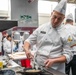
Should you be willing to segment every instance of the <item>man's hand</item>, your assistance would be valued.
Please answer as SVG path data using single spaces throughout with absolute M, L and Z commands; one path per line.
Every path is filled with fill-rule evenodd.
M 27 57 L 28 58 L 32 59 L 33 58 L 33 54 L 32 56 L 30 49 L 29 51 L 30 47 L 30 44 L 28 42 L 24 42 L 23 48 Z
M 44 62 L 45 66 L 46 67 L 50 67 L 55 63 L 62 63 L 66 62 L 66 58 L 63 54 L 62 56 L 56 58 L 52 58 L 48 59 Z
M 28 58 L 33 59 L 34 56 L 32 55 L 30 50 L 26 50 L 28 51 L 25 51 L 25 53 L 27 57 Z
M 44 62 L 45 66 L 45 67 L 49 68 L 50 67 L 54 64 L 54 59 L 48 59 Z

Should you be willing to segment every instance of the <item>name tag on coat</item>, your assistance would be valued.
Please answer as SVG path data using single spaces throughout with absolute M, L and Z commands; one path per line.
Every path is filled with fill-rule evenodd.
M 39 33 L 46 34 L 46 32 L 44 31 L 42 31 Z

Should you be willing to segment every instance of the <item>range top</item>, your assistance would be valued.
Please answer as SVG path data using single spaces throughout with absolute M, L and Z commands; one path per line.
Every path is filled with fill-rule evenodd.
M 67 75 L 63 73 L 58 71 L 51 68 L 52 69 L 45 69 L 42 71 L 38 73 L 28 73 L 30 74 L 25 73 L 25 69 L 23 72 L 19 72 L 23 75 Z

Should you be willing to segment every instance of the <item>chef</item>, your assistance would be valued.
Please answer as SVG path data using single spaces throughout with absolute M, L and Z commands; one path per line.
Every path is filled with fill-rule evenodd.
M 6 42 L 4 44 L 4 53 L 5 55 L 11 53 L 12 51 L 12 47 L 14 51 L 15 46 L 14 42 L 12 40 L 11 35 L 8 35 L 7 38 Z
M 8 35 L 7 38 L 6 42 L 4 44 L 4 53 L 11 53 L 11 35 Z
M 67 15 L 65 25 L 64 24 L 65 27 L 72 36 L 73 39 L 72 40 L 70 36 L 69 39 L 71 41 L 73 42 L 69 42 L 69 44 L 72 48 L 76 43 L 76 40 L 75 42 L 76 36 L 76 26 L 73 24 L 74 20 L 73 22 L 73 17 L 72 13 L 71 13 Z
M 50 68 L 48 69 L 52 68 L 59 71 L 64 72 L 65 72 L 65 62 L 69 62 L 72 58 L 73 55 L 71 51 L 73 49 L 68 45 L 67 40 L 67 39 L 69 36 L 66 37 L 67 34 L 68 36 L 68 32 L 66 30 L 67 29 L 61 28 L 64 29 L 64 31 L 66 35 L 64 35 L 64 34 L 61 30 L 60 34 L 59 31 L 62 29 L 60 29 L 62 24 L 61 24 L 65 17 L 66 3 L 68 2 L 65 0 L 61 0 L 57 6 L 56 7 L 51 14 L 51 21 L 48 23 L 44 24 L 39 27 L 31 34 L 27 40 L 25 40 L 24 44 L 24 48 L 27 58 L 31 58 L 33 57 L 30 51 L 30 49 L 31 45 L 32 45 L 36 44 L 37 50 L 35 58 L 36 63 L 40 66 L 44 66 Z M 61 33 L 61 31 L 62 32 L 62 36 Z M 70 33 L 69 35 L 71 36 Z
M 69 40 L 72 41 L 72 42 L 69 42 L 70 43 L 70 45 L 73 49 L 72 51 L 74 53 L 73 59 L 68 64 L 66 63 L 65 71 L 67 75 L 69 75 L 70 74 L 70 67 L 72 71 L 72 75 L 76 75 L 76 71 L 75 70 L 76 70 L 76 41 L 75 40 L 76 39 L 76 26 L 73 25 L 73 16 L 72 13 L 71 13 L 66 17 L 66 23 L 65 24 L 66 29 L 69 31 L 69 33 L 71 33 L 72 34 L 73 39 Z M 72 43 L 73 42 L 73 43 Z
M 0 31 L 0 54 L 2 51 L 2 33 Z

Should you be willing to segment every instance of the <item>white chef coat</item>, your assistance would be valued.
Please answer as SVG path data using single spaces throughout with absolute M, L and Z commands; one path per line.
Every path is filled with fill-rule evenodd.
M 12 42 L 8 40 L 5 41 L 7 42 L 5 42 L 3 47 L 4 49 L 4 53 L 11 53 L 12 51 L 12 47 L 14 50 L 15 46 L 14 42 Z
M 3 38 L 3 45 L 4 47 L 4 43 L 8 40 L 5 38 L 7 37 Z
M 4 51 L 8 53 L 11 53 L 11 43 L 8 39 L 4 44 Z
M 0 53 L 2 50 L 2 33 L 0 31 Z
M 66 24 L 65 26 L 64 24 L 65 28 L 69 31 L 70 34 L 71 32 L 72 38 L 73 38 L 71 44 L 70 42 L 70 46 L 72 46 L 74 47 L 73 48 L 72 52 L 73 52 L 75 56 L 76 54 L 76 46 L 73 46 L 73 45 L 76 45 L 76 26 L 70 24 Z
M 44 24 L 35 30 L 26 41 L 30 43 L 30 45 L 32 45 L 36 44 L 37 50 L 36 55 L 37 53 L 36 60 L 39 65 L 44 65 L 44 61 L 49 58 L 54 58 L 62 56 L 60 55 L 65 55 L 68 63 L 72 58 L 72 54 L 71 49 L 69 46 L 69 45 L 66 44 L 66 40 L 65 42 L 62 37 L 60 37 L 60 35 L 57 31 L 57 29 L 53 28 L 50 23 L 45 23 L 47 24 Z M 65 70 L 64 63 L 56 63 L 51 67 L 53 68 L 62 72 L 63 72 L 64 68 Z M 60 39 L 62 38 L 62 40 Z M 61 41 L 63 40 L 63 42 Z M 64 38 L 65 40 L 65 37 Z

